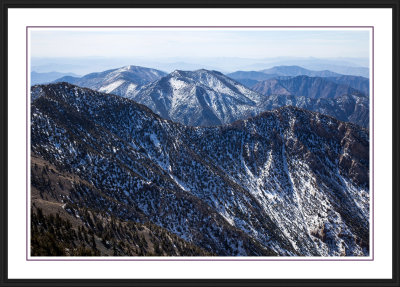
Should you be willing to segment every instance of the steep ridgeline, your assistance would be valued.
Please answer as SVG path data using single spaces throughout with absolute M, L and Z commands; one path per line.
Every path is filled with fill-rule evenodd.
M 261 95 L 247 88 L 235 81 L 216 71 L 201 70 L 193 71 L 181 71 L 177 70 L 172 73 L 164 77 L 157 81 L 144 86 L 131 98 L 137 102 L 145 105 L 162 117 L 188 125 L 197 126 L 207 126 L 224 124 L 255 115 L 262 111 L 256 106 L 261 100 Z
M 80 88 L 66 83 L 32 87 L 32 92 L 41 89 L 31 107 L 31 157 L 55 167 L 48 174 L 58 177 L 67 194 L 58 193 L 59 188 L 47 188 L 50 179 L 32 181 L 32 187 L 43 193 L 42 203 L 51 192 L 57 204 L 63 204 L 67 213 L 97 236 L 103 236 L 84 210 L 121 222 L 136 222 L 164 230 L 165 238 L 179 237 L 173 240 L 181 247 L 181 255 L 186 250 L 199 254 L 207 253 L 222 256 L 362 256 L 369 254 L 369 131 L 352 124 L 338 121 L 334 118 L 292 107 L 285 107 L 228 125 L 216 127 L 188 127 L 160 118 L 147 108 L 128 99 Z M 94 242 L 109 241 L 95 237 Z M 69 188 L 63 183 L 68 178 Z M 118 247 L 117 253 L 123 251 Z
M 130 65 L 121 68 L 109 70 L 97 73 L 92 73 L 79 78 L 80 77 L 72 77 L 68 76 L 57 79 L 53 82 L 67 82 L 69 83 L 103 92 L 115 94 L 124 97 L 134 93 L 136 89 L 140 86 L 157 80 L 166 75 L 164 72 L 154 69 Z

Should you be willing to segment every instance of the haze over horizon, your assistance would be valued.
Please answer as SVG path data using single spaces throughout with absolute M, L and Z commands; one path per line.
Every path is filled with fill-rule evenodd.
M 269 68 L 275 65 L 336 65 L 360 67 L 369 67 L 369 44 L 370 38 L 369 31 L 365 30 L 360 31 L 339 29 L 321 30 L 283 30 L 205 29 L 159 29 L 91 30 L 31 30 L 30 53 L 32 71 L 41 72 L 48 72 L 55 71 L 82 74 L 109 69 L 131 64 L 150 67 L 170 72 L 175 69 L 195 69 L 202 68 L 219 70 L 223 72 L 232 72 L 236 70 L 253 70 Z

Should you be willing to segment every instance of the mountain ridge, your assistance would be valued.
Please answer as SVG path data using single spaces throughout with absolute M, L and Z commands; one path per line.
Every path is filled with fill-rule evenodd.
M 265 110 L 288 104 L 297 105 L 304 108 L 336 117 L 340 120 L 353 122 L 368 128 L 369 122 L 369 103 L 361 97 L 368 96 L 369 88 L 369 80 L 359 77 L 348 76 L 330 77 L 336 73 L 329 73 L 324 77 L 294 76 L 296 77 L 269 75 L 257 72 L 257 76 L 262 74 L 272 78 L 259 82 L 251 89 L 217 71 L 211 71 L 203 69 L 192 71 L 176 70 L 169 74 L 161 74 L 156 70 L 133 66 L 126 66 L 121 68 L 86 75 L 76 84 L 88 87 L 96 90 L 114 94 L 132 99 L 147 106 L 164 118 L 194 126 L 209 126 L 225 124 L 256 115 Z M 286 67 L 275 67 L 276 72 L 289 69 L 297 73 L 307 70 L 296 66 L 288 66 Z M 75 82 L 78 80 L 65 77 L 68 82 Z M 340 100 L 322 100 L 322 98 L 336 98 Z M 345 108 L 344 104 L 348 102 L 349 106 Z
M 188 242 L 220 256 L 273 256 L 277 254 L 284 256 L 364 256 L 369 254 L 369 136 L 368 131 L 353 124 L 341 122 L 333 118 L 296 108 L 286 107 L 227 125 L 212 127 L 191 127 L 165 120 L 129 99 L 80 88 L 69 84 L 57 84 L 33 87 L 33 93 L 39 88 L 41 96 L 34 100 L 32 106 L 31 152 L 35 156 L 45 159 L 62 171 L 69 172 L 85 180 L 91 185 L 77 185 L 70 190 L 69 198 L 55 196 L 70 205 L 72 214 L 84 217 L 80 212 L 83 208 L 94 208 L 121 219 L 137 222 L 147 220 L 177 235 Z

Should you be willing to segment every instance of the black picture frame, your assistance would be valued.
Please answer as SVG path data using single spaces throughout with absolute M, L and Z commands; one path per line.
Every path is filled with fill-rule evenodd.
M 1 73 L 0 82 L 1 92 L 1 120 L 0 161 L 1 165 L 0 180 L 1 187 L 0 238 L 0 286 L 176 286 L 224 286 L 228 287 L 243 286 L 400 286 L 399 243 L 399 211 L 400 207 L 399 196 L 400 189 L 399 180 L 399 149 L 400 145 L 399 138 L 400 121 L 399 82 L 399 24 L 400 2 L 396 0 L 327 0 L 323 1 L 311 0 L 273 0 L 259 1 L 255 0 L 243 1 L 228 1 L 224 0 L 210 1 L 193 1 L 171 0 L 167 1 L 153 0 L 137 0 L 133 1 L 115 0 L 70 0 L 1 0 L 1 57 L 0 61 Z M 392 132 L 393 146 L 393 158 L 389 160 L 393 168 L 392 196 L 393 220 L 392 232 L 393 236 L 392 273 L 392 279 L 255 279 L 131 279 L 87 279 L 83 280 L 75 279 L 8 279 L 8 193 L 12 191 L 8 190 L 8 163 L 13 159 L 8 156 L 8 62 L 8 12 L 9 8 L 295 8 L 299 9 L 306 8 L 388 8 L 392 9 L 393 20 L 392 24 L 393 32 L 392 36 L 393 44 L 393 92 L 392 96 L 393 104 L 393 128 Z

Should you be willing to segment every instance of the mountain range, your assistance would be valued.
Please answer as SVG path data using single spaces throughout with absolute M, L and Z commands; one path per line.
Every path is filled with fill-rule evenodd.
M 226 75 L 232 78 L 250 88 L 252 88 L 261 82 L 266 80 L 280 78 L 290 78 L 300 76 L 306 76 L 314 78 L 323 78 L 328 81 L 333 82 L 337 84 L 347 85 L 351 87 L 359 90 L 365 94 L 369 94 L 369 79 L 361 76 L 344 75 L 332 72 L 328 70 L 317 71 L 309 70 L 299 66 L 276 66 L 269 69 L 265 69 L 260 71 L 239 71 L 232 73 Z
M 52 71 L 67 72 L 72 72 L 78 74 L 83 75 L 96 71 L 103 71 L 126 65 L 126 63 L 134 63 L 139 66 L 150 67 L 170 73 L 176 70 L 196 70 L 200 69 L 217 70 L 226 73 L 231 73 L 237 71 L 257 71 L 262 70 L 276 66 L 291 66 L 296 65 L 311 70 L 317 71 L 326 70 L 345 75 L 351 75 L 369 77 L 369 67 L 371 64 L 369 58 L 345 58 L 341 57 L 333 58 L 295 57 L 255 58 L 227 57 L 179 57 L 165 58 L 161 56 L 153 55 L 150 57 L 136 56 L 126 57 L 115 57 L 111 58 L 101 57 L 59 57 L 55 58 L 51 57 L 40 58 L 34 57 L 31 58 L 31 69 L 37 72 L 48 72 Z
M 234 79 L 250 88 L 262 81 L 279 77 L 293 77 L 298 76 L 321 77 L 337 77 L 342 75 L 327 70 L 317 71 L 309 70 L 299 66 L 295 66 L 275 66 L 271 68 L 258 71 L 239 71 L 227 74 L 227 76 Z
M 279 74 L 266 74 L 262 72 L 243 72 L 246 77 L 250 75 L 259 80 L 251 89 L 231 78 L 219 72 L 206 70 L 188 71 L 182 71 L 178 70 L 168 75 L 160 71 L 136 66 L 128 66 L 99 73 L 93 73 L 80 78 L 65 77 L 55 81 L 65 81 L 85 87 L 129 98 L 147 106 L 160 116 L 186 125 L 199 126 L 209 126 L 225 124 L 256 115 L 261 112 L 286 105 L 293 105 L 333 116 L 343 121 L 350 121 L 365 127 L 369 128 L 369 80 L 361 77 L 351 76 L 339 76 L 326 70 L 319 73 L 327 77 L 293 76 L 280 76 L 284 73 L 294 75 L 302 72 L 317 75 L 316 71 L 310 71 L 296 66 L 276 67 L 270 71 Z M 239 77 L 243 73 L 238 71 L 235 75 Z M 270 79 L 260 81 L 266 77 Z
M 253 117 L 214 127 L 192 127 L 161 118 L 145 106 L 127 98 L 91 90 L 63 82 L 49 85 L 33 86 L 32 91 L 31 120 L 31 156 L 33 229 L 37 248 L 51 247 L 57 252 L 124 255 L 144 253 L 158 255 L 278 256 L 369 256 L 369 131 L 357 125 L 340 121 L 332 117 L 291 106 L 260 113 Z M 239 84 L 216 72 L 197 71 L 190 73 L 178 71 L 142 87 L 165 105 L 167 99 L 158 87 L 181 91 L 195 91 L 192 96 L 198 99 L 206 99 L 207 86 L 212 85 L 216 96 L 225 97 L 236 104 L 251 105 L 260 99 L 260 94 L 249 91 Z M 60 237 L 51 227 L 53 222 L 66 227 Z M 63 219 L 52 219 L 49 214 L 58 211 Z M 59 243 L 51 238 L 63 238 Z M 177 101 L 179 93 L 173 93 Z
M 266 96 L 279 94 L 280 95 L 285 95 L 306 96 L 309 98 L 336 98 L 345 95 L 351 95 L 366 96 L 349 85 L 342 84 L 338 84 L 332 81 L 319 77 L 297 76 L 295 77 L 290 77 L 276 78 L 260 82 L 253 87 L 253 90 L 261 94 Z

